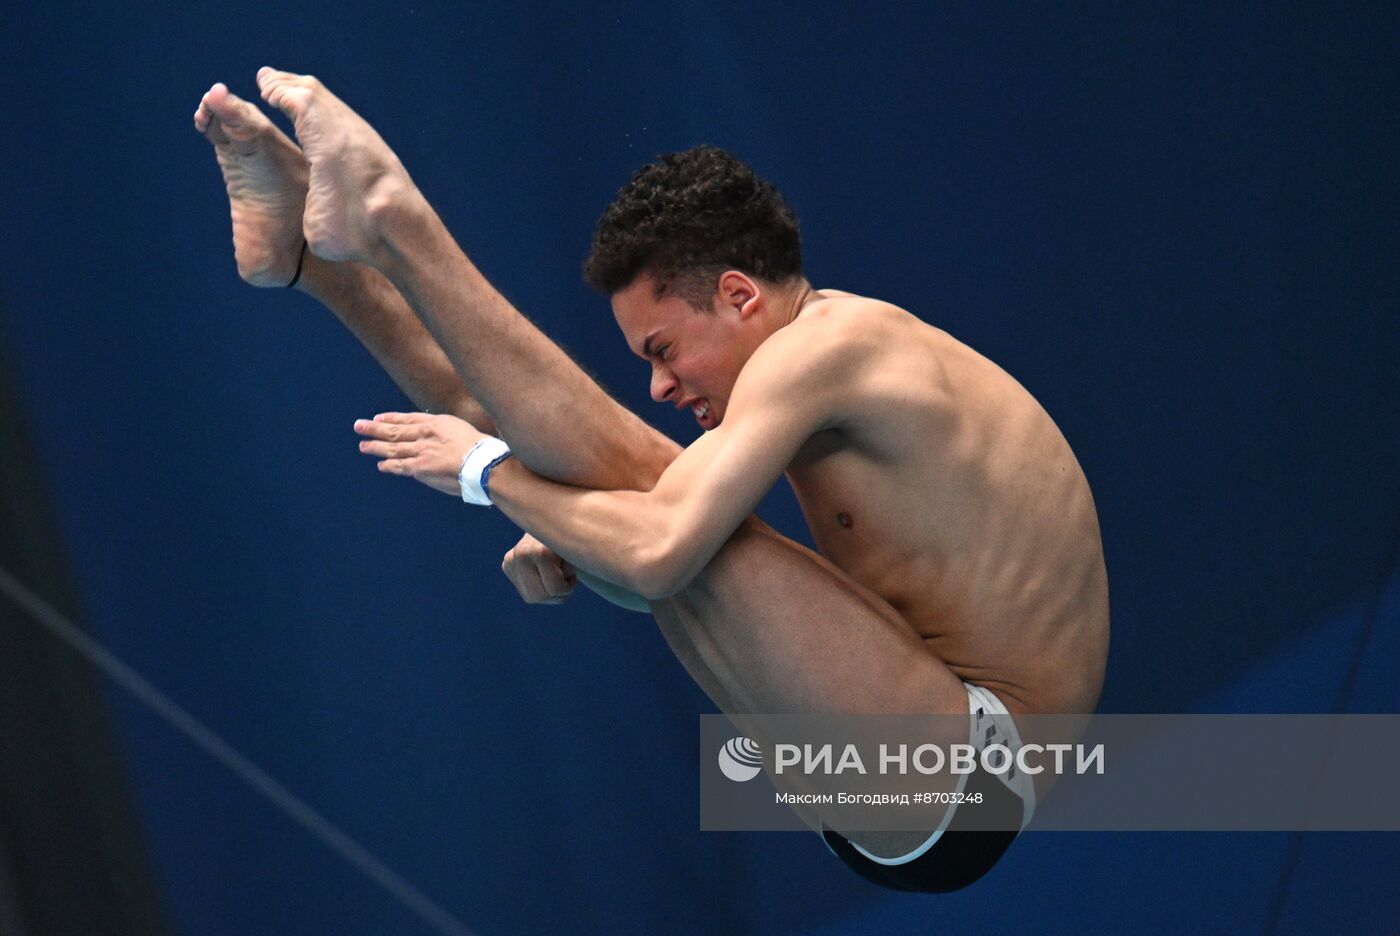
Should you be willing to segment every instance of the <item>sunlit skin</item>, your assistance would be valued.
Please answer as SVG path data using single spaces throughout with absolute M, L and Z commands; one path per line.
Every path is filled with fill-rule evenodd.
M 706 432 L 683 450 L 617 405 L 488 283 L 457 245 L 380 135 L 314 78 L 264 68 L 257 77 L 262 98 L 293 120 L 298 144 L 269 132 L 256 108 L 216 89 L 203 101 L 195 124 L 216 146 L 232 203 L 236 254 L 255 258 L 269 281 L 295 267 L 286 244 L 295 194 L 304 192 L 308 274 L 330 306 L 421 405 L 458 414 L 386 413 L 354 423 L 362 452 L 380 459 L 379 468 L 456 496 L 462 456 L 490 430 L 515 451 L 489 478 L 494 504 L 529 534 L 502 564 L 526 601 L 567 599 L 578 575 L 643 597 L 678 659 L 721 708 L 730 712 L 968 712 L 964 680 L 995 691 L 1013 713 L 1091 711 L 1101 688 L 1108 638 L 1107 582 L 1093 496 L 1070 447 L 1036 399 L 994 363 L 903 309 L 872 298 L 813 288 L 801 277 L 775 283 L 736 269 L 717 273 L 710 301 L 698 309 L 645 274 L 610 298 L 626 346 L 647 362 L 655 401 L 690 409 Z M 756 503 L 786 474 L 822 555 L 802 549 L 751 518 Z M 249 127 L 241 156 L 285 171 L 249 173 L 232 162 L 212 127 L 215 116 Z

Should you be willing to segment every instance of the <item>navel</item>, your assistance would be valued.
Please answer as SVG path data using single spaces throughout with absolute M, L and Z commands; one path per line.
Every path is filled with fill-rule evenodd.
M 846 529 L 852 529 L 854 524 L 853 519 L 849 513 L 841 512 L 837 514 L 836 519 L 840 526 Z

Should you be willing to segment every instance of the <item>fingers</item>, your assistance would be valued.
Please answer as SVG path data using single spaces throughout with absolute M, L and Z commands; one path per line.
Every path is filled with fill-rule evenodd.
M 424 420 L 405 421 L 407 417 L 423 416 L 429 418 L 427 414 L 410 414 L 388 413 L 379 415 L 373 420 L 355 420 L 354 431 L 365 438 L 358 444 L 361 453 L 384 459 L 399 460 L 410 459 L 421 454 L 421 446 L 417 444 L 424 438 Z M 393 422 L 386 417 L 398 418 Z
M 363 437 L 358 447 L 361 453 L 384 460 L 378 467 L 381 472 L 409 476 L 442 493 L 461 496 L 461 488 L 458 476 L 465 455 L 480 434 L 467 423 L 450 416 L 421 413 L 385 413 L 372 420 L 358 419 L 354 425 L 355 432 Z
M 426 422 L 434 419 L 434 414 L 421 412 L 407 413 L 390 412 L 379 414 L 374 417 L 375 421 L 391 423 L 413 424 Z
M 569 598 L 576 585 L 576 580 L 564 573 L 561 560 L 546 548 L 533 541 L 523 541 L 520 545 L 508 552 L 503 560 L 502 569 L 515 587 L 524 602 L 534 604 L 561 604 Z
M 367 441 L 359 442 L 359 451 L 364 454 L 383 459 L 411 459 L 421 454 L 419 446 L 414 442 Z
M 357 420 L 354 425 L 356 433 L 367 437 L 359 443 L 359 451 L 364 454 L 399 463 L 412 459 L 421 454 L 422 422 L 382 422 L 384 416 L 424 416 L 428 414 L 382 414 L 374 420 Z M 382 463 L 379 470 L 396 474 L 407 474 L 402 464 L 387 468 Z
M 394 416 L 403 414 L 382 414 L 373 420 L 357 420 L 354 425 L 355 432 L 370 439 L 392 442 L 405 442 L 418 440 L 424 436 L 422 420 L 411 422 L 401 422 L 385 421 L 384 416 Z M 428 414 L 408 414 L 425 416 Z M 361 451 L 368 451 L 362 446 Z
M 552 598 L 563 599 L 572 591 L 573 586 L 565 577 L 559 567 L 557 558 L 553 561 L 537 562 L 536 567 L 539 573 L 542 585 L 546 594 Z

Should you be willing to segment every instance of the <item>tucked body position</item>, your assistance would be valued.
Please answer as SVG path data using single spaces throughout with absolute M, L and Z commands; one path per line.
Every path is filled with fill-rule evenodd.
M 336 312 L 424 413 L 384 413 L 354 424 L 382 471 L 417 479 L 451 495 L 498 507 L 527 533 L 502 565 L 526 601 L 561 603 L 581 580 L 620 605 L 648 610 L 687 671 L 726 713 L 938 714 L 990 719 L 1016 745 L 1026 715 L 1091 712 L 1100 693 L 1108 646 L 1108 592 L 1098 521 L 1087 481 L 1067 442 L 1038 401 L 995 363 L 904 309 L 875 298 L 813 287 L 803 272 L 797 219 L 777 191 L 734 157 L 710 146 L 665 156 L 637 171 L 601 217 L 584 270 L 587 281 L 607 297 L 627 348 L 645 363 L 655 401 L 690 410 L 705 433 L 683 449 L 619 405 L 495 290 L 467 258 L 379 134 L 315 78 L 264 68 L 256 76 L 262 99 L 292 119 L 295 143 L 256 106 L 217 84 L 200 101 L 194 124 L 213 144 L 230 196 L 238 272 L 254 286 L 297 286 Z M 827 828 L 819 811 L 811 818 L 835 854 L 868 880 L 899 889 L 944 891 L 967 885 L 989 870 L 1018 832 L 964 831 L 955 808 L 940 808 L 917 833 Z M 759 499 L 785 474 L 820 551 L 793 543 L 752 516 Z M 1027 822 L 1048 778 L 976 779 Z

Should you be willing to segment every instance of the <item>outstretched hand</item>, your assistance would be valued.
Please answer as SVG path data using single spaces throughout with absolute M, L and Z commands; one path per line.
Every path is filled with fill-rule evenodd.
M 464 456 L 479 441 L 487 436 L 465 421 L 450 415 L 420 413 L 382 413 L 369 420 L 357 420 L 354 425 L 356 433 L 366 438 L 359 443 L 360 452 L 382 459 L 377 468 L 382 472 L 413 478 L 436 490 L 460 497 L 458 475 Z

